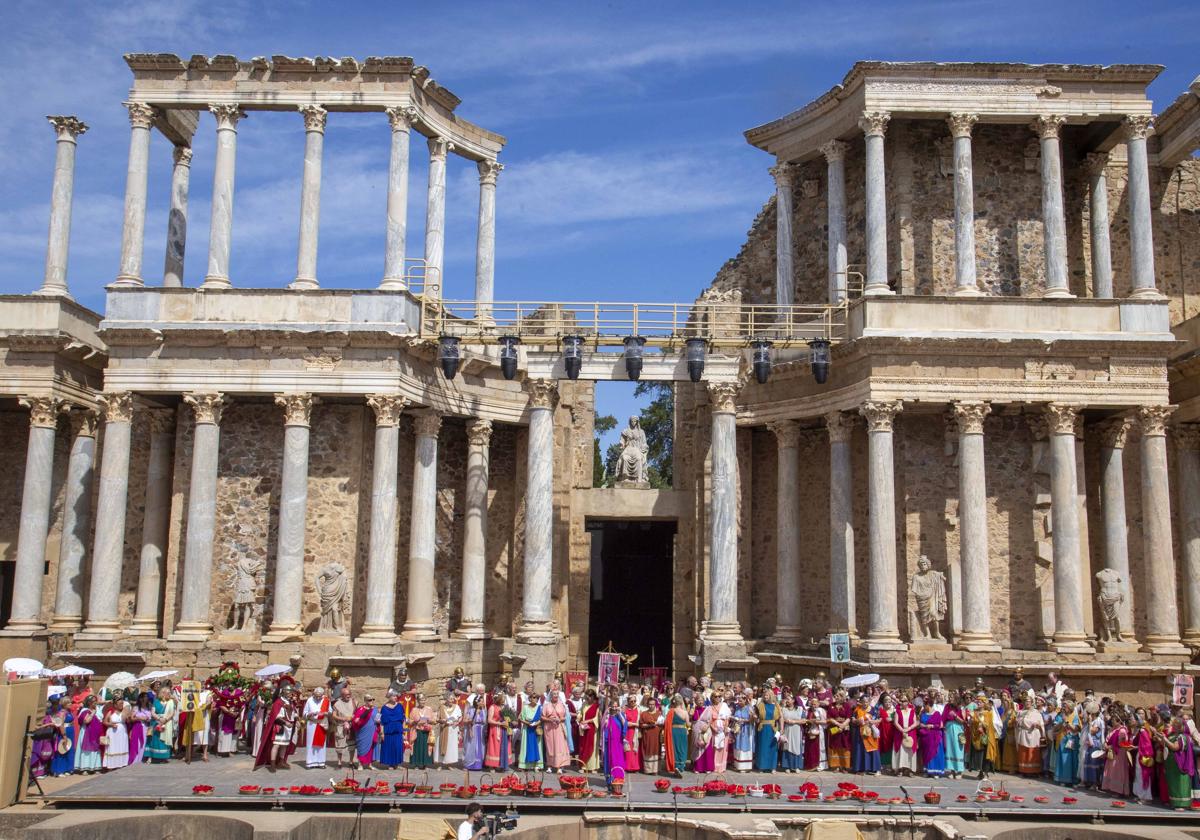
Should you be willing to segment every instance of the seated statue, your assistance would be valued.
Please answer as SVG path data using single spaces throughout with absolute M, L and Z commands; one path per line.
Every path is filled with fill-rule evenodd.
M 620 439 L 620 455 L 617 468 L 616 482 L 618 486 L 629 484 L 643 486 L 648 483 L 647 474 L 648 445 L 638 417 L 632 416 L 626 429 L 622 431 Z

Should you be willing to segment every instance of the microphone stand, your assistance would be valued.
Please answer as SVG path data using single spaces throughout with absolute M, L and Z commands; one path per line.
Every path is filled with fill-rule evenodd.
M 371 780 L 368 778 L 365 784 L 359 790 L 359 798 L 356 810 L 356 817 L 348 840 L 358 840 L 360 834 L 361 820 L 367 791 L 371 789 Z
M 915 827 L 915 818 L 913 808 L 913 803 L 912 798 L 904 785 L 899 785 L 900 789 L 904 795 L 909 813 L 910 821 L 909 832 L 910 840 L 913 840 Z

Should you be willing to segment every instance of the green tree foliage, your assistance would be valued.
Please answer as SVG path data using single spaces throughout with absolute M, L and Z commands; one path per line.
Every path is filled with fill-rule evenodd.
M 611 415 L 595 416 L 594 425 L 593 458 L 593 487 L 604 487 L 606 475 L 605 462 L 601 457 L 600 444 L 600 436 L 604 433 L 610 431 L 615 427 L 617 422 L 615 417 Z

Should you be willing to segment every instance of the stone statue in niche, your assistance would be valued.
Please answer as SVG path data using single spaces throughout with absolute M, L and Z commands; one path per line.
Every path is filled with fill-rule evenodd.
M 1119 574 L 1114 570 L 1105 568 L 1095 574 L 1098 585 L 1097 601 L 1100 607 L 1100 628 L 1102 640 L 1108 642 L 1124 642 L 1120 618 L 1121 608 L 1125 600 L 1124 584 Z
M 640 419 L 636 416 L 630 416 L 627 428 L 622 431 L 619 444 L 620 450 L 616 480 L 618 486 L 648 486 L 647 476 L 648 446 L 645 433 L 640 424 Z
M 232 631 L 251 631 L 257 604 L 258 576 L 265 570 L 265 562 L 258 558 L 243 555 L 238 561 L 235 568 L 233 611 L 228 629 Z
M 321 614 L 318 632 L 340 634 L 345 632 L 345 620 L 344 613 L 345 603 L 348 592 L 348 581 L 345 567 L 341 563 L 331 562 L 322 567 L 317 578 L 317 588 L 320 601 Z
M 911 577 L 909 591 L 909 607 L 913 641 L 929 640 L 941 642 L 945 640 L 940 630 L 940 622 L 945 618 L 947 611 L 946 581 L 943 573 L 932 569 L 932 563 L 926 555 L 920 555 L 918 562 L 918 571 Z

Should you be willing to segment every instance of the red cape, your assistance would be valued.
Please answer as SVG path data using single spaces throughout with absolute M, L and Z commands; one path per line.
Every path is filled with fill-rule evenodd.
M 278 697 L 273 703 L 265 722 L 266 733 L 256 758 L 254 768 L 271 764 L 275 736 L 281 711 L 287 702 L 290 707 L 290 702 Z M 292 742 L 287 749 L 285 758 L 290 758 L 295 751 L 295 742 L 294 737 Z

